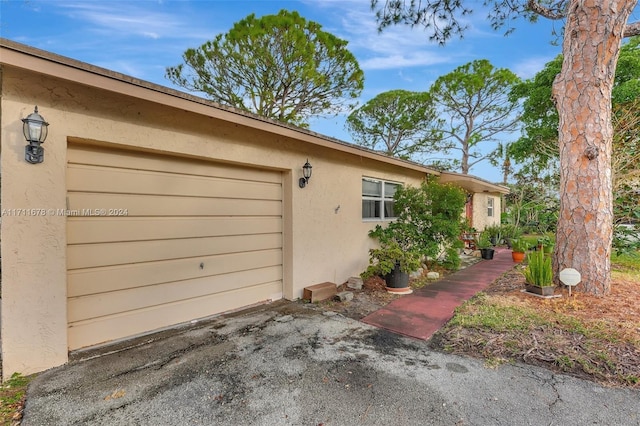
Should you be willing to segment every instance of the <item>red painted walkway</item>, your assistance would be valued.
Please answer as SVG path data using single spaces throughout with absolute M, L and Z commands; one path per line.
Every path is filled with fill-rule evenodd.
M 453 316 L 455 308 L 489 286 L 496 279 L 515 266 L 511 256 L 511 250 L 504 248 L 497 248 L 493 260 L 484 260 L 457 272 L 421 289 L 415 290 L 412 294 L 403 296 L 393 301 L 384 307 L 374 312 L 362 319 L 365 323 L 404 335 L 425 340 L 429 338 Z

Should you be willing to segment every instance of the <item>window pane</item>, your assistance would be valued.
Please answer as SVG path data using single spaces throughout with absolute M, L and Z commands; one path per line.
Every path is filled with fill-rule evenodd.
M 362 218 L 380 218 L 380 201 L 370 200 L 362 200 Z
M 396 191 L 399 186 L 398 184 L 391 183 L 385 182 L 385 198 L 393 198 Z
M 375 196 L 382 197 L 382 186 L 380 181 L 374 181 L 363 179 L 362 182 L 362 192 L 363 196 Z
M 395 202 L 393 201 L 385 201 L 384 204 L 384 212 L 385 218 L 395 218 L 394 206 Z

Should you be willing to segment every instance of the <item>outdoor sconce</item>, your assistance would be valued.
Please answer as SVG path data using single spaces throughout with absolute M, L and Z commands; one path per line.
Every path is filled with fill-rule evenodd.
M 470 203 L 472 201 L 473 195 L 471 193 L 467 193 L 466 199 L 466 203 Z
M 300 188 L 304 188 L 308 182 L 311 176 L 312 172 L 312 167 L 308 161 L 308 158 L 306 162 L 302 167 L 303 171 L 303 177 L 299 179 L 299 186 Z
M 45 140 L 47 136 L 49 122 L 48 124 L 38 112 L 37 106 L 35 106 L 34 113 L 29 114 L 26 118 L 22 119 L 23 123 L 23 132 L 25 139 L 30 143 L 25 148 L 25 160 L 28 162 L 33 164 L 42 163 L 44 158 L 44 149 L 40 146 Z

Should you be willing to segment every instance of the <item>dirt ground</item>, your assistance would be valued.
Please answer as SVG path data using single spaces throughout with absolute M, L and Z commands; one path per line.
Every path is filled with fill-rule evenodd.
M 359 320 L 382 307 L 402 296 L 393 294 L 387 293 L 384 280 L 379 277 L 374 277 L 364 281 L 362 290 L 353 290 L 347 287 L 346 283 L 338 286 L 338 292 L 345 291 L 353 291 L 354 297 L 351 301 L 345 302 L 338 302 L 331 300 L 320 302 L 319 305 L 324 309 L 334 311 L 352 319 Z

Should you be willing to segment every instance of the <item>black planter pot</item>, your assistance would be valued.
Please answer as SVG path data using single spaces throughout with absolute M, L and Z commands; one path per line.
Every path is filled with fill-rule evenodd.
M 400 270 L 399 264 L 396 264 L 395 269 L 385 276 L 385 280 L 387 287 L 394 288 L 403 288 L 408 287 L 409 283 L 409 274 Z
M 396 264 L 395 269 L 388 274 L 384 276 L 387 288 L 387 291 L 394 293 L 403 294 L 411 293 L 411 290 L 409 286 L 409 273 L 401 271 L 399 264 Z
M 487 248 L 485 249 L 480 249 L 481 254 L 481 258 L 484 259 L 489 260 L 493 259 L 493 258 L 495 251 L 495 250 L 491 248 Z
M 553 296 L 555 292 L 555 290 L 554 286 L 552 286 L 540 287 L 528 284 L 525 284 L 525 288 L 527 292 L 539 295 L 546 296 Z

